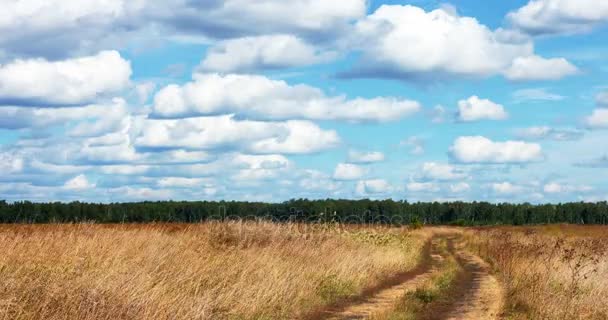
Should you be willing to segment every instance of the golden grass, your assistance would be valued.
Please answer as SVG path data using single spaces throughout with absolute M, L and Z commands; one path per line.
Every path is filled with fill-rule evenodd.
M 470 248 L 491 263 L 503 281 L 507 291 L 508 312 L 511 319 L 608 319 L 608 227 L 590 226 L 578 226 L 557 225 L 553 226 L 485 228 L 470 230 L 466 233 Z
M 279 319 L 300 317 L 306 312 L 327 305 L 371 287 L 393 274 L 411 269 L 418 263 L 422 247 L 433 233 L 426 229 L 411 231 L 401 228 L 383 228 L 378 231 L 355 227 L 345 228 L 305 225 L 258 223 L 208 223 L 193 225 L 100 225 L 88 224 L 66 225 L 0 225 L 0 319 Z

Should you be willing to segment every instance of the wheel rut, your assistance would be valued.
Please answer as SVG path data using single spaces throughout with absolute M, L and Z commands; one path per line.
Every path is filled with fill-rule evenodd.
M 429 241 L 425 254 L 424 262 L 413 271 L 403 274 L 399 281 L 375 291 L 362 296 L 346 304 L 318 312 L 315 319 L 339 320 L 366 319 L 375 314 L 388 310 L 408 291 L 413 290 L 418 287 L 438 271 L 438 266 L 445 257 L 441 256 L 436 247 L 440 239 L 437 236 Z
M 504 291 L 498 280 L 490 273 L 490 269 L 487 263 L 477 256 L 466 251 L 461 242 L 457 242 L 455 238 L 450 238 L 448 241 L 449 250 L 454 254 L 463 271 L 461 278 L 458 282 L 455 295 L 460 298 L 452 299 L 454 303 L 444 314 L 441 318 L 450 320 L 487 319 L 487 320 L 500 319 L 504 304 Z
M 476 320 L 480 319 L 489 320 L 500 319 L 504 303 L 504 292 L 499 282 L 490 272 L 489 266 L 480 258 L 466 251 L 460 237 L 456 235 L 439 235 L 432 238 L 426 245 L 423 262 L 414 270 L 397 275 L 377 287 L 368 289 L 360 295 L 336 305 L 309 314 L 304 319 L 348 320 L 357 319 L 367 319 L 375 315 L 389 312 L 406 292 L 415 290 L 420 287 L 432 277 L 440 272 L 439 266 L 446 257 L 445 250 L 442 254 L 438 248 L 440 241 L 447 240 L 448 246 L 448 254 L 455 258 L 460 267 L 461 271 L 454 284 L 454 288 L 451 293 L 452 297 L 448 297 L 446 305 L 437 306 L 437 310 L 429 310 L 428 314 L 421 314 L 420 319 Z

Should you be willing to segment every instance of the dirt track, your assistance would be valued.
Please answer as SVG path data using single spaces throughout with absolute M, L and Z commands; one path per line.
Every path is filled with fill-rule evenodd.
M 434 238 L 431 242 L 430 247 L 426 252 L 427 257 L 421 265 L 413 272 L 401 278 L 399 282 L 392 285 L 361 296 L 347 304 L 319 312 L 316 318 L 336 320 L 345 319 L 367 319 L 373 315 L 382 313 L 390 310 L 400 298 L 404 296 L 406 292 L 414 290 L 419 287 L 427 280 L 440 271 L 438 267 L 445 257 L 441 255 L 437 247 L 440 241 L 447 238 L 449 250 L 448 254 L 453 255 L 463 271 L 455 284 L 454 294 L 458 299 L 447 299 L 452 302 L 439 308 L 442 310 L 432 310 L 433 319 L 482 319 L 486 320 L 499 319 L 503 304 L 503 291 L 495 277 L 490 274 L 487 264 L 478 257 L 467 252 L 463 249 L 458 236 L 447 236 L 441 235 Z

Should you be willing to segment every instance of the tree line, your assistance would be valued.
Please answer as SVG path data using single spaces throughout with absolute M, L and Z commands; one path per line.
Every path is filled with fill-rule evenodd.
M 332 199 L 318 200 L 294 199 L 280 203 L 247 202 L 237 201 L 170 201 L 122 203 L 92 203 L 76 202 L 64 203 L 60 202 L 38 203 L 26 201 L 12 202 L 0 201 L 0 223 L 69 223 L 82 222 L 115 223 L 172 222 L 192 223 L 211 220 L 262 219 L 277 221 L 363 223 L 408 224 L 414 221 L 426 224 L 487 225 L 497 225 L 501 224 L 516 225 L 558 223 L 587 224 L 608 224 L 608 202 L 588 203 L 572 203 L 535 205 L 526 203 L 521 204 L 477 202 L 420 202 L 412 203 L 405 201 L 383 200 L 336 200 Z

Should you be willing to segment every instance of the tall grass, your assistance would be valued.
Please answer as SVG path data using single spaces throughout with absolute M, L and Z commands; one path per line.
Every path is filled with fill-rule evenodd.
M 608 228 L 602 227 L 555 226 L 532 228 L 514 228 L 484 229 L 466 232 L 470 248 L 491 263 L 501 278 L 507 290 L 508 311 L 512 319 L 608 319 Z
M 411 269 L 417 264 L 423 245 L 430 236 L 430 231 L 385 228 L 377 232 L 362 228 L 260 223 L 208 223 L 195 225 L 100 225 L 88 224 L 66 225 L 0 225 L 0 319 L 262 319 L 297 318 L 307 311 L 327 305 L 371 287 L 393 274 Z

